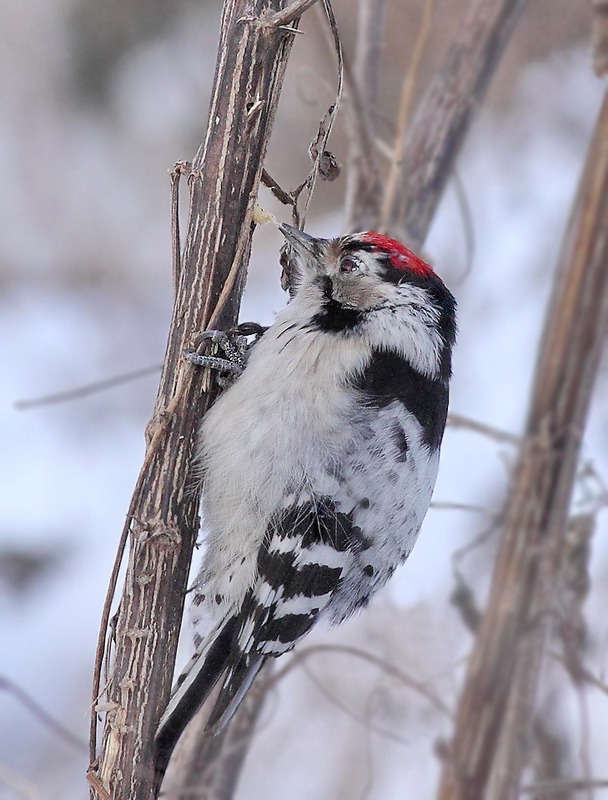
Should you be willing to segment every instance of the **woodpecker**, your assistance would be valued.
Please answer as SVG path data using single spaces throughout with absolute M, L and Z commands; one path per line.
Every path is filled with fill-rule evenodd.
M 227 724 L 265 661 L 290 651 L 318 622 L 341 623 L 366 604 L 410 554 L 432 498 L 447 413 L 452 350 L 456 333 L 456 302 L 430 265 L 396 240 L 372 231 L 331 239 L 315 238 L 283 223 L 279 227 L 290 248 L 292 299 L 252 348 L 241 375 L 220 396 L 202 422 L 196 460 L 202 475 L 202 514 L 206 537 L 203 565 L 194 584 L 192 606 L 196 653 L 180 679 L 159 726 L 156 738 L 160 761 L 166 760 L 182 730 L 216 685 L 220 687 L 206 729 L 215 734 Z

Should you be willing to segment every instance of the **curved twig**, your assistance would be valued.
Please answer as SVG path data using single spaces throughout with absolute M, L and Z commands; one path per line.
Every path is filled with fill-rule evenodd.
M 294 654 L 288 663 L 281 669 L 276 671 L 268 680 L 268 686 L 274 685 L 303 661 L 314 655 L 321 653 L 337 653 L 355 657 L 375 665 L 392 677 L 396 678 L 409 688 L 421 695 L 427 700 L 438 710 L 447 717 L 452 718 L 452 712 L 446 704 L 433 692 L 427 686 L 385 660 L 373 654 L 352 646 L 344 645 L 314 645 L 302 649 Z

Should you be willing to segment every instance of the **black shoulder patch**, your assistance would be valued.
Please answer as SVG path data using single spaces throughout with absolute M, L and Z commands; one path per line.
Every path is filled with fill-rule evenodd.
M 403 357 L 393 352 L 377 350 L 372 355 L 370 362 L 355 384 L 364 394 L 369 404 L 381 408 L 396 400 L 402 403 L 406 409 L 414 415 L 422 427 L 424 442 L 432 449 L 437 449 L 441 444 L 447 416 L 449 393 L 447 380 L 429 378 L 413 368 Z
M 312 327 L 322 331 L 338 333 L 352 329 L 362 322 L 363 312 L 342 305 L 332 299 L 323 303 L 322 310 L 312 318 Z

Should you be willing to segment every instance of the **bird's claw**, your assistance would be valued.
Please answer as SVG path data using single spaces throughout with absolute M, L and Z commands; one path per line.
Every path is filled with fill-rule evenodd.
M 217 381 L 222 388 L 228 385 L 244 371 L 251 348 L 267 329 L 255 323 L 241 323 L 236 330 L 227 332 L 218 330 L 206 330 L 197 336 L 196 349 L 183 351 L 183 357 L 192 364 L 208 368 L 217 372 Z M 225 357 L 201 353 L 200 349 L 205 346 L 206 341 L 210 343 L 223 353 Z M 246 340 L 250 336 L 255 336 L 255 340 L 251 344 Z
M 192 350 L 183 350 L 183 356 L 186 360 L 195 365 L 212 369 L 222 373 L 228 373 L 237 376 L 242 373 L 243 368 L 240 364 L 232 362 L 231 360 L 213 356 L 203 355 Z

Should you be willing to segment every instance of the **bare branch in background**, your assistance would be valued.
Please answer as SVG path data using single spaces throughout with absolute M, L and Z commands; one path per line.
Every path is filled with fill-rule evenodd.
M 162 365 L 154 365 L 116 375 L 71 389 L 38 397 L 16 401 L 14 407 L 18 410 L 28 410 L 80 399 L 87 396 L 98 393 L 149 375 L 160 372 Z
M 377 104 L 382 72 L 382 47 L 387 7 L 387 0 L 359 0 L 358 7 L 357 37 L 356 46 L 356 57 L 354 68 L 356 80 L 359 87 L 360 97 L 366 108 L 366 112 L 374 130 L 376 129 L 378 113 Z
M 592 20 L 592 34 L 593 64 L 596 74 L 600 77 L 605 75 L 608 71 L 608 0 L 592 0 L 593 15 Z
M 562 584 L 563 590 L 559 596 L 559 602 L 556 610 L 557 620 L 556 632 L 562 644 L 563 654 L 563 663 L 574 685 L 579 687 L 587 681 L 588 672 L 583 662 L 585 648 L 588 643 L 588 633 L 583 611 L 583 606 L 588 594 L 591 583 L 589 568 L 591 553 L 591 541 L 596 528 L 596 514 L 581 514 L 571 519 L 564 548 Z
M 564 666 L 580 696 L 582 683 L 587 683 L 601 689 L 583 664 L 586 628 L 582 614 L 582 606 L 589 588 L 588 561 L 590 554 L 590 540 L 595 527 L 596 517 L 595 513 L 574 516 L 569 520 L 563 559 L 564 567 L 559 586 L 555 592 L 560 601 L 557 611 L 558 625 L 553 637 L 561 640 L 564 655 L 550 654 Z M 574 758 L 573 747 L 564 734 L 555 733 L 553 720 L 549 717 L 554 705 L 549 699 L 536 713 L 531 728 L 532 740 L 527 762 L 533 769 L 537 780 L 539 800 L 574 800 L 571 789 L 552 790 L 551 786 L 557 781 L 566 781 Z M 455 554 L 452 559 L 456 586 L 450 596 L 450 601 L 457 610 L 465 627 L 474 635 L 478 633 L 482 615 L 472 587 L 464 578 L 457 565 L 464 555 L 479 544 L 481 536 Z M 585 762 L 585 776 L 590 779 L 591 771 Z M 579 746 L 578 751 L 582 756 L 583 748 Z
M 419 104 L 407 135 L 402 162 L 403 188 L 393 205 L 389 226 L 392 231 L 405 232 L 405 238 L 416 247 L 424 242 L 437 205 L 450 176 L 461 145 L 489 85 L 525 0 L 475 0 L 469 7 L 460 31 Z
M 425 0 L 422 22 L 416 38 L 409 66 L 403 82 L 400 101 L 396 121 L 396 127 L 388 174 L 383 194 L 380 221 L 380 231 L 390 232 L 392 219 L 392 211 L 397 201 L 398 191 L 398 184 L 402 183 L 402 161 L 405 144 L 405 135 L 409 123 L 415 88 L 421 62 L 431 31 L 436 5 L 436 0 Z
M 450 411 L 447 422 L 452 427 L 466 429 L 479 434 L 498 441 L 518 446 L 521 444 L 521 437 L 515 435 L 506 431 L 501 430 L 493 426 L 485 424 Z
M 471 272 L 473 267 L 475 250 L 475 235 L 470 204 L 464 183 L 457 168 L 453 168 L 453 184 L 462 222 L 464 238 L 465 252 L 465 267 L 462 274 L 458 278 L 455 283 L 456 286 L 460 286 L 465 283 Z
M 365 714 L 360 714 L 350 707 L 333 692 L 326 688 L 322 681 L 312 670 L 305 661 L 302 665 L 302 671 L 328 703 L 342 712 L 351 720 L 355 722 L 363 728 L 368 737 L 371 732 L 375 734 L 400 745 L 406 749 L 409 745 L 408 740 L 404 737 L 385 728 L 380 727 L 373 722 L 370 701 L 377 693 L 378 689 L 372 691 L 369 695 Z
M 41 724 L 49 729 L 56 736 L 63 740 L 71 746 L 82 751 L 87 751 L 87 743 L 75 735 L 46 711 L 23 689 L 14 682 L 5 677 L 0 674 L 0 691 L 5 691 L 15 697 L 19 703 L 25 707 Z
M 254 729 L 261 712 L 268 686 L 262 673 L 248 692 L 232 722 L 221 734 L 211 737 L 204 733 L 205 714 L 195 718 L 186 730 L 171 762 L 163 785 L 162 796 L 170 800 L 193 797 L 208 800 L 231 800 L 236 790 L 242 768 L 250 746 Z
M 419 104 L 407 133 L 401 156 L 394 162 L 399 164 L 402 183 L 386 216 L 384 227 L 390 232 L 403 237 L 413 246 L 419 247 L 423 244 L 435 211 L 466 135 L 489 85 L 525 0 L 476 0 L 471 5 L 459 33 Z M 354 145 L 350 155 L 350 171 L 346 201 L 348 231 L 379 227 L 384 201 L 383 178 L 378 178 L 365 162 L 366 154 Z M 353 115 L 366 124 L 358 124 L 360 129 L 370 128 L 369 115 L 365 107 L 366 98 L 360 86 L 358 92 L 364 102 L 353 104 Z M 404 107 L 407 120 L 409 89 L 406 85 Z M 424 31 L 419 40 L 421 50 L 426 38 Z M 412 82 L 417 68 L 413 63 Z M 367 20 L 364 13 L 359 19 Z
M 377 135 L 377 101 L 381 70 L 381 47 L 388 0 L 359 0 L 358 7 L 357 38 L 354 64 L 351 69 L 350 61 L 345 60 L 345 79 L 348 101 L 345 106 L 351 126 L 352 134 L 349 138 L 349 148 L 346 199 L 346 230 L 351 232 L 366 229 L 377 229 L 379 221 L 379 211 L 383 189 L 375 142 Z
M 604 102 L 565 240 L 546 323 L 524 443 L 507 505 L 506 526 L 496 563 L 489 602 L 469 664 L 464 690 L 461 696 L 449 762 L 444 765 L 439 800 L 470 800 L 484 797 L 489 786 L 494 800 L 512 800 L 516 795 L 526 755 L 526 735 L 529 731 L 541 661 L 560 579 L 570 498 L 575 477 L 581 438 L 608 321 L 608 96 Z
M 599 779 L 590 781 L 584 780 L 557 780 L 536 782 L 529 786 L 522 787 L 521 794 L 529 794 L 539 798 L 541 792 L 552 792 L 555 799 L 568 800 L 568 796 L 573 792 L 583 791 L 597 789 L 608 788 L 608 779 Z
M 275 672 L 268 681 L 269 686 L 274 685 L 284 678 L 291 671 L 313 655 L 320 654 L 342 654 L 369 662 L 400 682 L 405 686 L 423 697 L 444 716 L 452 717 L 452 711 L 445 703 L 440 696 L 423 683 L 388 661 L 361 649 L 345 645 L 312 645 L 297 651 L 291 658 L 285 666 Z
M 4 764 L 0 762 L 0 784 L 10 788 L 12 797 L 23 798 L 26 800 L 43 800 L 43 792 L 28 779 L 15 772 Z
M 539 714 L 534 721 L 532 728 L 532 734 L 534 738 L 534 751 L 533 766 L 536 779 L 537 793 L 534 800 L 575 800 L 572 790 L 563 785 L 559 790 L 550 789 L 552 783 L 554 787 L 558 782 L 567 780 L 566 770 L 568 766 L 567 761 L 567 746 L 563 739 L 556 734 L 552 727 Z

